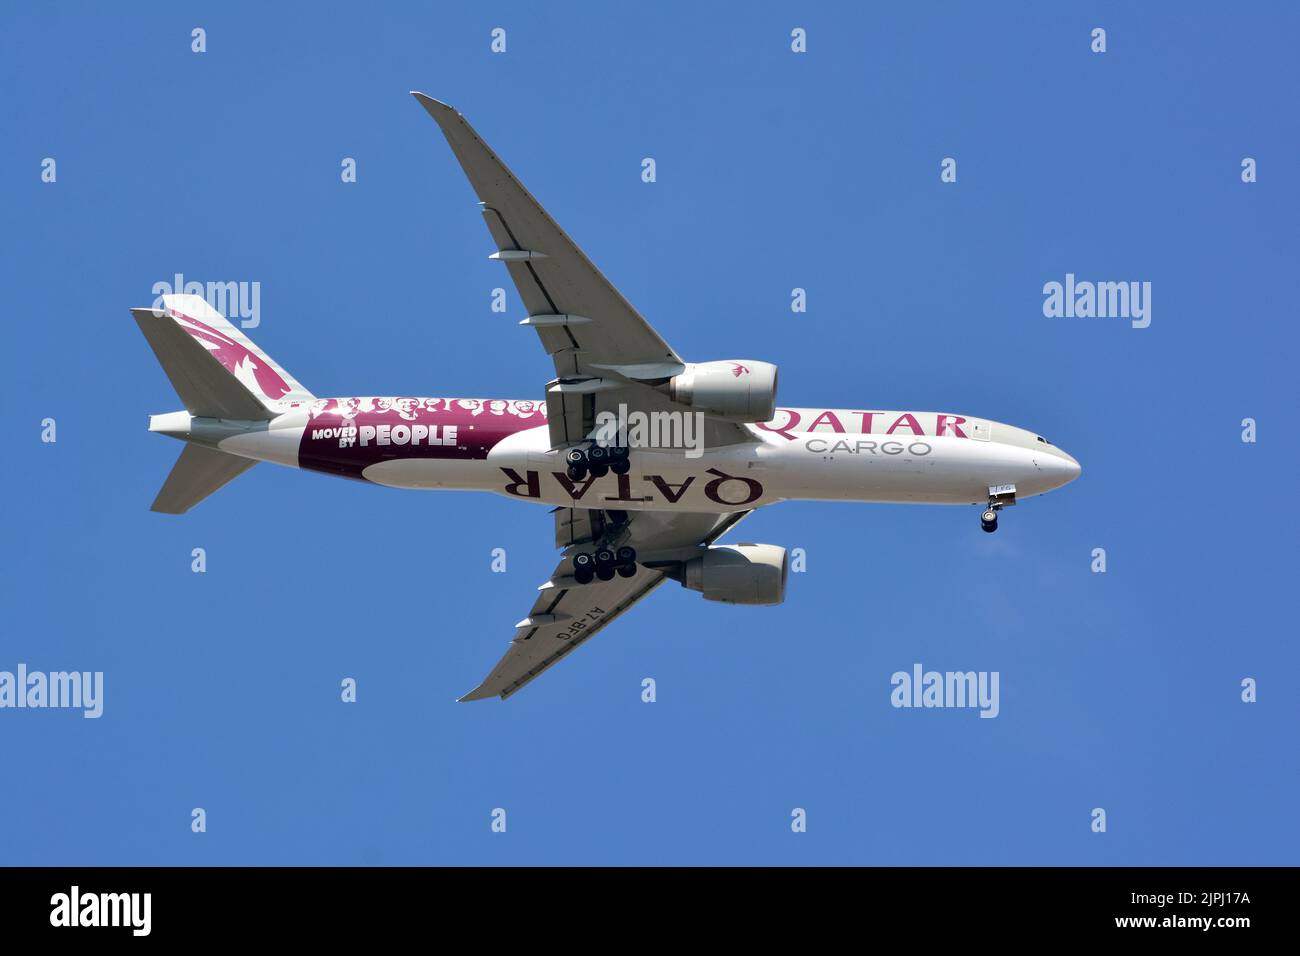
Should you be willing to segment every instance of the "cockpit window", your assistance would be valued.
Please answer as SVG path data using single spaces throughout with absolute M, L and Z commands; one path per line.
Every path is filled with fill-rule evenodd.
M 1036 436 L 1036 440 L 1045 444 L 1050 445 L 1053 444 L 1041 436 Z

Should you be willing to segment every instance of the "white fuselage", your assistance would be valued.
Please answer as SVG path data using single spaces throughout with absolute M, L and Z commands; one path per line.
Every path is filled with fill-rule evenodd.
M 792 499 L 951 504 L 985 504 L 991 487 L 1013 485 L 1018 499 L 1057 489 L 1079 475 L 1080 467 L 1071 456 L 1024 429 L 982 419 L 938 413 L 781 408 L 772 422 L 745 426 L 756 440 L 702 450 L 631 448 L 629 473 L 571 481 L 561 452 L 553 450 L 542 403 L 440 399 L 330 399 L 327 407 L 297 405 L 271 422 L 251 425 L 190 418 L 184 413 L 156 417 L 154 428 L 240 456 L 331 473 L 399 488 L 483 490 L 551 505 L 627 510 L 738 511 Z

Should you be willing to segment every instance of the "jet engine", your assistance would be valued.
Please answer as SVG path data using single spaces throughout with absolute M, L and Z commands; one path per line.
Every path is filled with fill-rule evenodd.
M 734 604 L 765 605 L 780 604 L 784 598 L 788 565 L 786 548 L 763 544 L 728 544 L 708 546 L 700 555 L 683 562 L 680 579 L 684 587 L 700 592 L 705 599 Z
M 778 368 L 770 363 L 747 360 L 730 360 L 687 364 L 685 370 L 668 381 L 667 390 L 672 400 L 698 410 L 737 422 L 768 422 L 775 416 Z

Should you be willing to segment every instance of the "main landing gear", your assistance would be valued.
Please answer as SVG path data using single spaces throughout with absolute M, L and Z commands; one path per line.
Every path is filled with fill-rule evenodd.
M 997 510 L 991 506 L 985 510 L 981 516 L 981 527 L 984 532 L 991 533 L 997 530 L 998 524 L 998 515 Z
M 631 546 L 623 546 L 616 549 L 605 547 L 598 548 L 594 553 L 578 552 L 573 555 L 573 577 L 581 585 L 590 584 L 593 580 L 610 581 L 617 575 L 626 578 L 632 577 L 637 573 L 636 552 Z
M 611 471 L 617 475 L 627 474 L 630 469 L 630 457 L 629 448 L 622 446 L 610 446 L 591 443 L 571 448 L 566 455 L 567 472 L 569 479 L 576 482 L 584 480 L 589 474 L 596 478 L 602 478 Z

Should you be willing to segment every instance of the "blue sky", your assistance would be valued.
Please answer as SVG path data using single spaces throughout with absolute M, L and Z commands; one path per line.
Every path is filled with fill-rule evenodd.
M 63 711 L 0 711 L 0 864 L 1277 864 L 1297 862 L 1296 638 L 1295 290 L 1300 16 L 1291 4 L 754 5 L 450 4 L 301 5 L 141 3 L 6 6 L 0 17 L 8 355 L 1 412 L 8 447 L 0 668 L 103 670 L 107 696 L 101 720 Z M 779 608 L 725 608 L 670 585 L 508 702 L 454 703 L 490 670 L 554 560 L 547 509 L 485 495 L 399 492 L 261 465 L 182 518 L 147 511 L 180 446 L 146 431 L 147 415 L 180 406 L 127 312 L 171 276 L 261 283 L 259 344 L 316 393 L 537 398 L 552 369 L 533 335 L 489 309 L 491 288 L 507 284 L 459 167 L 410 88 L 454 103 L 634 305 L 690 360 L 751 356 L 779 363 L 784 405 L 937 409 L 1014 423 L 1049 436 L 1084 464 L 1079 482 L 1005 512 L 997 535 L 980 534 L 975 508 L 788 503 L 750 517 L 743 537 L 806 549 L 809 564 Z M 1001 715 L 892 709 L 890 675 L 914 665 L 1001 673 Z M 1043 317 L 1042 285 L 1065 277 L 1152 282 L 1152 323 Z M 338 701 L 344 676 L 359 681 L 357 704 Z M 791 288 L 808 289 L 808 313 L 790 312 Z M 793 27 L 808 30 L 808 53 L 789 51 Z M 358 182 L 340 183 L 342 157 L 357 159 Z M 957 159 L 958 182 L 940 183 L 942 158 Z M 1241 182 L 1241 158 L 1257 159 L 1258 183 Z M 488 51 L 493 27 L 507 30 L 507 53 Z M 1258 703 L 1240 701 L 1242 678 L 1258 680 Z M 191 808 L 207 810 L 208 832 L 190 832 Z M 57 444 L 39 441 L 43 418 L 57 419 Z M 1258 442 L 1240 441 L 1242 418 L 1258 420 Z M 206 548 L 208 572 L 190 572 L 193 547 Z M 642 678 L 656 678 L 658 702 L 641 703 Z M 791 833 L 793 807 L 807 809 L 808 832 Z M 1106 808 L 1107 833 L 1090 832 L 1092 808 Z M 495 547 L 507 549 L 508 573 L 490 573 Z M 1107 53 L 1088 49 L 1095 26 L 1107 29 Z M 193 27 L 207 30 L 207 53 L 190 52 Z M 42 158 L 57 160 L 57 183 L 41 183 Z M 495 807 L 508 811 L 506 834 L 489 831 Z M 1107 549 L 1107 573 L 1089 571 L 1095 547 Z M 645 156 L 656 159 L 658 182 L 640 181 Z

